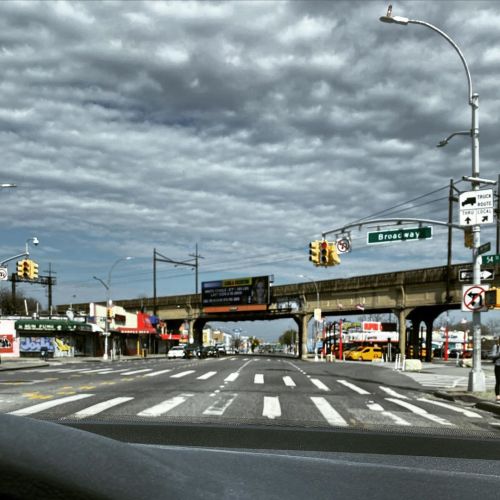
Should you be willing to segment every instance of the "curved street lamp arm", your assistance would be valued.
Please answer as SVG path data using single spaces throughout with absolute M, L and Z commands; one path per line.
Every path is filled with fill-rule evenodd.
M 465 70 L 468 82 L 468 100 L 470 105 L 473 106 L 472 91 L 472 82 L 470 72 L 465 58 L 462 52 L 456 43 L 444 32 L 435 26 L 429 23 L 424 21 L 408 19 L 408 23 L 426 26 L 439 34 L 449 42 L 453 47 L 459 56 L 461 60 Z
M 23 257 L 29 257 L 29 253 L 25 252 L 20 254 L 19 254 L 9 258 L 0 262 L 0 266 L 2 266 L 7 263 L 13 260 Z
M 94 279 L 98 281 L 104 286 L 107 291 L 109 290 L 109 288 L 108 284 L 107 284 L 101 279 L 95 276 L 93 276 L 93 280 Z
M 345 233 L 349 229 L 357 227 L 361 228 L 361 227 L 369 224 L 390 223 L 396 224 L 413 223 L 419 223 L 438 225 L 460 229 L 465 231 L 465 228 L 457 224 L 427 219 L 409 218 L 387 218 L 383 219 L 374 219 L 348 224 L 332 230 L 326 231 L 321 234 L 324 239 L 328 235 L 334 233 Z

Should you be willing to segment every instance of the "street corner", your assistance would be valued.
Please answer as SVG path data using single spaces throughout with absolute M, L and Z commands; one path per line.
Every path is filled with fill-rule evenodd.
M 493 392 L 482 395 L 477 395 L 461 391 L 433 391 L 433 396 L 453 402 L 461 402 L 471 404 L 476 408 L 496 414 L 496 415 L 500 415 L 500 403 L 495 402 Z

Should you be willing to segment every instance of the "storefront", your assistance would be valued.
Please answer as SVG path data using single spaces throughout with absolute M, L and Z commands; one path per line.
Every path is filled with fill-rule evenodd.
M 158 349 L 156 335 L 156 329 L 151 322 L 150 316 L 142 312 L 137 312 L 137 326 L 132 327 L 120 326 L 115 329 L 120 335 L 120 348 L 123 355 L 144 355 L 150 353 L 157 353 Z
M 15 327 L 16 319 L 2 319 L 0 322 L 0 357 L 6 358 L 19 356 L 19 341 L 16 332 Z
M 21 357 L 39 357 L 42 349 L 46 349 L 51 357 L 95 356 L 98 342 L 98 332 L 96 332 L 91 324 L 75 321 L 60 319 L 55 320 L 49 319 L 24 319 L 15 321 L 15 326 L 19 342 L 19 353 Z

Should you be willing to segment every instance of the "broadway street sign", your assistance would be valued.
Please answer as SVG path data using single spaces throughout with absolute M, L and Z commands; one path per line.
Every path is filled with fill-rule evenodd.
M 414 241 L 424 239 L 432 239 L 432 226 L 423 226 L 425 227 L 413 228 L 409 228 L 393 230 L 372 232 L 367 232 L 367 244 L 374 244 L 391 242 L 410 241 Z

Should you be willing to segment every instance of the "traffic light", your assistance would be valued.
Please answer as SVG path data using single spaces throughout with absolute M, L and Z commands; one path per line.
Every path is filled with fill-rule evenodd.
M 329 260 L 329 244 L 326 240 L 322 240 L 320 244 L 320 264 L 323 266 L 328 266 Z
M 22 261 L 17 261 L 16 268 L 17 279 L 24 279 L 24 260 L 20 260 Z
M 30 260 L 26 259 L 24 260 L 23 261 L 23 275 L 24 279 L 28 279 L 30 278 L 31 262 Z
M 499 309 L 500 307 L 500 289 L 494 288 L 485 291 L 485 303 L 486 307 L 490 308 Z
M 464 231 L 464 247 L 472 249 L 474 245 L 473 240 L 473 235 L 472 228 L 468 227 L 466 227 Z
M 341 263 L 341 261 L 336 248 L 336 243 L 329 243 L 328 261 L 328 265 L 331 266 L 337 265 Z
M 33 261 L 31 261 L 30 274 L 30 279 L 35 280 L 38 278 L 38 274 L 39 272 L 37 263 Z
M 315 266 L 319 266 L 320 264 L 320 243 L 317 239 L 309 244 L 309 259 Z

